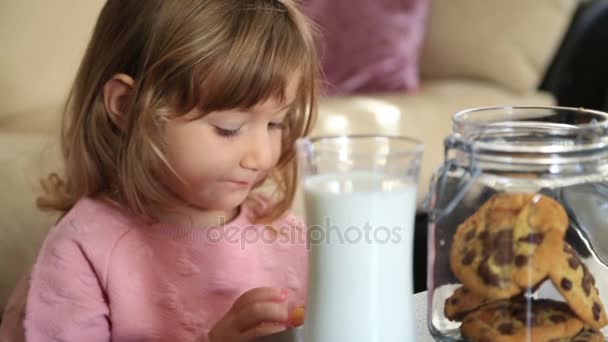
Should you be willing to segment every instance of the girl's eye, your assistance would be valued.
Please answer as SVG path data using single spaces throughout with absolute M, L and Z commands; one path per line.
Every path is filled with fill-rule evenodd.
M 237 135 L 239 130 L 237 129 L 234 130 L 226 129 L 220 127 L 214 126 L 216 132 L 219 136 L 226 137 L 233 137 Z
M 274 129 L 281 130 L 285 128 L 285 124 L 282 122 L 276 123 L 270 122 L 268 127 L 271 129 Z

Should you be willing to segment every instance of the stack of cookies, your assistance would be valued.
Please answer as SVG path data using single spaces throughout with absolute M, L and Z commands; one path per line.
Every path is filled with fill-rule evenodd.
M 563 208 L 557 201 L 541 194 L 512 194 L 502 193 L 492 197 L 472 216 L 459 226 L 454 237 L 450 257 L 451 269 L 462 284 L 445 302 L 444 313 L 448 319 L 462 322 L 460 329 L 463 336 L 474 341 L 605 341 L 599 330 L 608 323 L 608 319 L 593 277 L 584 263 L 564 239 L 568 224 L 568 218 Z M 559 291 L 567 302 L 544 299 L 539 300 L 529 297 L 548 278 Z

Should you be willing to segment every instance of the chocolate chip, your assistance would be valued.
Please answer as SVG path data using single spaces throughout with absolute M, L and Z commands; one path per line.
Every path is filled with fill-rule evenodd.
M 500 231 L 494 235 L 494 247 L 499 247 L 505 245 L 512 245 L 513 243 L 513 231 L 510 229 L 506 229 Z
M 560 323 L 567 321 L 567 318 L 561 315 L 554 314 L 549 317 L 549 318 L 552 322 L 557 324 Z
M 450 302 L 451 302 L 452 305 L 458 305 L 459 303 L 459 302 L 458 298 L 452 298 Z
M 572 249 L 568 244 L 564 244 L 563 249 L 563 251 L 569 254 L 573 254 L 573 250 Z
M 494 248 L 493 243 L 491 236 L 486 232 L 488 231 L 483 231 L 479 236 L 480 240 L 481 238 L 482 252 L 483 258 L 485 258 L 489 257 L 492 252 Z
M 463 258 L 462 257 L 461 263 L 466 266 L 471 265 L 474 260 L 476 255 L 474 250 L 471 250 L 467 252 Z
M 474 238 L 476 233 L 475 229 L 471 229 L 470 231 L 465 234 L 465 241 L 468 242 Z
M 503 335 L 511 335 L 514 333 L 514 329 L 513 324 L 509 323 L 501 323 L 497 328 L 498 331 Z
M 512 316 L 513 317 L 518 320 L 524 325 L 528 324 L 530 326 L 535 326 L 540 325 L 538 318 L 535 313 L 529 311 L 525 308 L 518 308 L 513 311 Z
M 532 244 L 541 244 L 544 238 L 544 234 L 542 233 L 532 233 L 524 237 L 519 238 L 518 241 L 531 243 Z
M 580 263 L 581 262 L 577 259 L 573 257 L 572 257 L 568 259 L 569 266 L 574 270 L 575 270 L 579 267 Z
M 497 250 L 495 257 L 496 264 L 500 266 L 508 264 L 512 262 L 513 262 L 514 256 L 514 252 L 512 248 L 510 246 L 508 247 L 505 246 Z
M 572 287 L 572 281 L 566 278 L 562 278 L 561 283 L 561 287 L 565 290 L 570 290 Z
M 595 279 L 592 274 L 591 275 L 586 265 L 584 264 L 582 264 L 583 268 L 584 276 L 590 277 L 592 285 L 595 285 Z
M 601 312 L 601 307 L 598 302 L 594 302 L 592 309 L 594 319 L 597 321 L 599 321 Z
M 489 247 L 484 247 L 482 250 L 482 259 L 488 259 L 491 255 L 493 249 Z
M 486 284 L 491 285 L 498 287 L 500 283 L 500 279 L 498 275 L 492 272 L 489 267 L 486 259 L 480 264 L 478 269 L 478 273 L 481 278 Z
M 515 257 L 515 264 L 517 267 L 521 267 L 527 264 L 529 259 L 528 256 L 522 255 L 520 254 Z
M 511 314 L 512 316 L 513 317 L 518 320 L 525 324 L 528 319 L 528 316 L 526 310 L 523 308 L 517 308 L 513 310 Z
M 470 292 L 468 288 L 464 287 L 462 289 L 462 293 L 464 294 L 468 294 Z
M 494 247 L 496 251 L 495 260 L 498 265 L 504 265 L 512 262 L 514 258 L 513 241 L 513 231 L 510 229 L 499 231 L 494 237 Z
M 585 273 L 582 280 L 582 286 L 585 293 L 588 297 L 591 293 L 591 289 L 593 281 L 592 277 L 589 273 Z

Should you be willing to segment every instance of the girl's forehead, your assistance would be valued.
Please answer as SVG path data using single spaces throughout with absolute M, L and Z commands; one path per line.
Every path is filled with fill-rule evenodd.
M 268 115 L 277 114 L 282 112 L 288 109 L 294 102 L 296 98 L 289 98 L 286 96 L 284 101 L 281 101 L 281 99 L 275 96 L 270 98 L 267 100 L 260 103 L 249 109 L 250 113 L 263 115 L 264 114 Z
M 301 79 L 301 74 L 297 73 L 293 73 L 287 78 L 287 82 L 285 87 L 283 91 L 283 95 L 282 97 L 277 94 L 273 95 L 266 99 L 255 105 L 250 109 L 254 110 L 259 109 L 265 110 L 275 108 L 284 109 L 292 105 L 296 99 L 300 89 Z
M 299 70 L 291 73 L 286 76 L 286 82 L 284 92 L 284 97 L 283 102 L 289 103 L 293 101 L 297 96 L 298 91 L 299 91 L 302 80 L 302 74 Z

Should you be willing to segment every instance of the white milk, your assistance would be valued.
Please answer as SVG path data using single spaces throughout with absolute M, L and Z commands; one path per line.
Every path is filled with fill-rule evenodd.
M 399 342 L 415 340 L 414 319 L 412 301 L 412 246 L 416 193 L 415 184 L 369 172 L 353 172 L 345 174 L 333 174 L 309 177 L 304 185 L 307 224 L 309 225 L 310 253 L 308 298 L 304 334 L 306 342 L 335 342 L 340 341 L 359 342 Z

